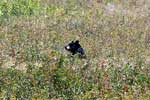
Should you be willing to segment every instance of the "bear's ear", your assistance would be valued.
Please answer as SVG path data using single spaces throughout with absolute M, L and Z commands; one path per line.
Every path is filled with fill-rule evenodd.
M 79 40 L 76 40 L 75 43 L 79 44 Z
M 73 43 L 74 43 L 74 41 L 70 42 Z

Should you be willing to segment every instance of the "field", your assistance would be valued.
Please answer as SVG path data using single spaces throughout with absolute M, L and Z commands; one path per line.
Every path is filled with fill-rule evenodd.
M 150 100 L 150 0 L 1 0 L 0 3 L 0 100 Z M 82 59 L 77 56 L 79 55 L 71 56 L 64 48 L 64 46 L 73 40 L 79 40 L 86 51 L 87 59 Z

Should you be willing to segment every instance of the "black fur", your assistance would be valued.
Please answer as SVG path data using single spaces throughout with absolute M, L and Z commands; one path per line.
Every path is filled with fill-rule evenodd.
M 74 41 L 76 42 L 73 41 L 67 45 L 65 47 L 66 50 L 72 53 L 72 55 L 74 55 L 78 53 L 79 54 L 83 57 L 85 57 L 85 50 L 80 46 L 82 45 L 80 45 L 78 40 Z

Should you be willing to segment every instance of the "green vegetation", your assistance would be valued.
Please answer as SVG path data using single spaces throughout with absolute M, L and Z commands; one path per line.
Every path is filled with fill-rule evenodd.
M 13 100 L 88 100 L 150 100 L 150 51 L 149 53 L 150 45 L 150 33 L 149 0 L 124 1 L 118 0 L 82 0 L 1 0 L 0 3 L 0 99 Z M 72 58 L 64 49 L 64 45 L 71 41 L 76 39 L 80 40 L 82 46 L 86 49 L 87 59 L 80 59 L 77 54 Z

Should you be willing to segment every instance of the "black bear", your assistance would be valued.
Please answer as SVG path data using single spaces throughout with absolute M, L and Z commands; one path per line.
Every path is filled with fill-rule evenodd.
M 65 47 L 66 50 L 72 53 L 72 55 L 79 54 L 80 54 L 81 57 L 85 58 L 86 57 L 85 52 L 85 51 L 81 46 L 79 43 L 79 40 L 74 41 L 76 42 L 73 41 L 67 45 Z

